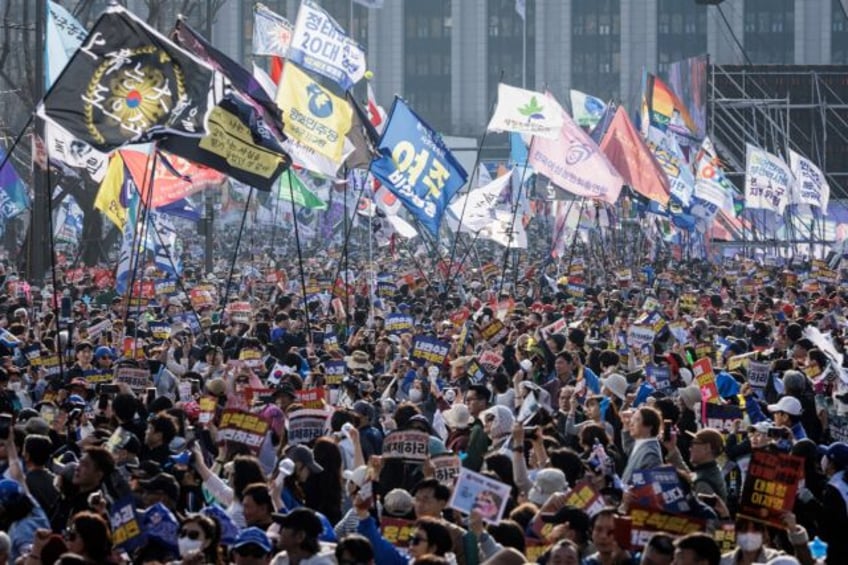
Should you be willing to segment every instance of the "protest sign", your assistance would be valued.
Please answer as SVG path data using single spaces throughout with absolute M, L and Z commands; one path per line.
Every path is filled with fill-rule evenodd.
M 384 538 L 396 547 L 403 549 L 409 549 L 410 539 L 416 529 L 414 520 L 410 520 L 383 515 L 380 520 L 381 531 Z
M 655 337 L 655 333 L 652 327 L 646 326 L 631 325 L 628 329 L 626 342 L 630 347 L 638 348 L 652 343 Z
M 185 312 L 172 317 L 172 318 L 175 323 L 179 322 L 188 327 L 192 334 L 196 336 L 201 333 L 202 329 L 198 318 L 194 312 Z
M 186 403 L 193 401 L 192 388 L 192 383 L 189 381 L 181 381 L 178 385 L 178 394 L 180 402 Z
M 419 336 L 414 337 L 412 351 L 409 358 L 417 361 L 422 364 L 425 363 L 431 363 L 435 365 L 443 365 L 451 346 L 446 342 L 431 336 Z
M 707 358 L 703 358 L 696 361 L 692 368 L 693 376 L 701 390 L 702 399 L 708 402 L 719 402 L 719 396 L 715 380 L 715 375 L 713 371 L 711 361 Z
M 698 297 L 693 293 L 686 293 L 681 295 L 679 302 L 679 310 L 682 312 L 694 312 L 698 307 Z
M 338 351 L 340 348 L 338 335 L 333 331 L 325 331 L 324 336 L 324 347 L 325 351 L 330 352 Z
M 342 360 L 338 360 L 336 361 L 328 361 L 324 363 L 325 379 L 325 383 L 330 386 L 340 386 L 346 372 L 346 363 Z
M 177 293 L 177 283 L 175 280 L 165 279 L 161 279 L 154 282 L 155 293 L 158 295 L 171 295 Z
M 753 390 L 761 392 L 764 391 L 768 383 L 768 379 L 770 374 L 770 364 L 762 362 L 749 361 L 747 371 L 747 381 Z
M 525 554 L 527 563 L 537 563 L 539 560 L 550 547 L 550 545 L 541 540 L 528 537 L 525 536 Z
M 136 393 L 141 393 L 148 387 L 152 385 L 152 379 L 149 371 L 145 369 L 141 369 L 132 367 L 117 367 L 115 370 L 115 375 L 114 379 L 116 383 L 125 383 Z
M 485 522 L 492 524 L 498 524 L 501 519 L 510 494 L 510 486 L 466 468 L 461 468 L 448 506 L 466 515 L 470 515 L 472 510 L 477 510 Z
M 752 351 L 744 354 L 732 356 L 728 358 L 726 367 L 729 372 L 740 368 L 748 368 L 751 362 L 755 359 L 759 352 Z
M 508 329 L 500 319 L 494 319 L 480 329 L 482 339 L 493 345 L 499 342 L 508 335 Z
M 95 385 L 104 383 L 108 383 L 112 382 L 113 378 L 113 374 L 110 372 L 101 372 L 97 370 L 89 370 L 83 372 L 83 376 L 89 385 Z
M 486 379 L 487 375 L 486 371 L 477 359 L 472 359 L 469 363 L 466 368 L 467 373 L 469 377 L 473 383 L 478 384 L 482 383 Z
M 104 320 L 88 327 L 87 331 L 89 340 L 93 342 L 97 342 L 103 334 L 109 332 L 112 328 L 112 324 L 111 320 Z
M 391 282 L 381 281 L 377 283 L 377 289 L 376 293 L 379 298 L 386 300 L 390 300 L 394 297 L 397 292 L 397 285 Z
M 214 307 L 215 303 L 211 293 L 207 290 L 198 288 L 194 288 L 189 291 L 189 299 L 193 308 L 197 310 L 209 307 Z
M 35 367 L 39 365 L 41 361 L 41 346 L 38 344 L 28 346 L 21 351 L 31 366 Z
M 231 321 L 244 324 L 249 324 L 252 314 L 252 309 L 250 303 L 245 301 L 241 301 L 237 302 L 229 303 L 227 310 Z
M 124 551 L 131 552 L 141 546 L 144 541 L 144 535 L 141 529 L 132 495 L 127 493 L 127 495 L 113 502 L 110 509 L 109 515 L 109 519 L 111 527 L 111 541 L 114 546 L 122 548 Z
M 58 355 L 51 355 L 46 357 L 42 357 L 41 360 L 40 366 L 43 370 L 46 377 L 50 377 L 58 375 L 61 373 L 61 369 L 60 362 Z
M 705 427 L 714 428 L 718 430 L 729 432 L 733 430 L 733 425 L 734 421 L 742 419 L 743 415 L 742 409 L 738 406 L 713 403 L 706 403 L 703 405 L 702 418 L 702 422 Z
M 737 547 L 736 542 L 736 531 L 735 524 L 731 522 L 732 523 L 723 523 L 718 526 L 713 533 L 713 538 L 719 546 L 722 554 L 732 551 Z
M 449 487 L 453 487 L 455 481 L 459 474 L 461 465 L 460 459 L 458 456 L 450 454 L 443 454 L 431 458 L 430 463 L 434 469 L 434 476 L 439 482 Z
M 207 424 L 213 420 L 217 406 L 217 398 L 210 396 L 203 396 L 198 401 L 200 412 L 198 419 L 200 424 Z
M 255 450 L 259 448 L 264 440 L 269 426 L 268 422 L 264 420 L 257 415 L 233 409 L 224 409 L 219 427 L 219 439 L 228 440 L 237 443 L 243 444 Z
M 712 359 L 715 353 L 715 349 L 712 343 L 706 342 L 700 342 L 695 345 L 695 358 L 699 359 L 703 358 Z
M 691 510 L 675 467 L 667 465 L 648 469 L 640 470 L 633 473 L 631 480 L 632 486 L 631 492 L 635 505 L 641 508 L 664 511 L 671 513 L 686 513 Z
M 393 313 L 385 316 L 384 327 L 385 331 L 391 334 L 397 335 L 408 332 L 412 332 L 414 323 L 412 316 L 398 313 Z
M 659 366 L 651 364 L 646 366 L 646 373 L 649 379 L 649 381 L 656 390 L 671 397 L 675 389 L 671 383 L 671 369 L 667 366 Z
M 504 360 L 503 356 L 494 350 L 488 350 L 479 355 L 479 362 L 487 371 L 491 373 L 495 371 L 500 367 Z
M 324 388 L 310 388 L 295 391 L 296 395 L 296 402 L 302 404 L 304 408 L 320 410 L 324 408 Z
M 541 329 L 541 332 L 544 337 L 547 337 L 554 334 L 561 333 L 567 331 L 568 321 L 566 317 L 562 317 Z
M 324 429 L 328 414 L 322 410 L 307 409 L 295 410 L 289 414 L 288 425 L 288 442 L 294 445 L 298 444 L 309 443 L 318 438 L 324 436 Z
M 839 441 L 848 442 L 848 416 L 832 415 L 828 414 L 828 428 L 831 440 L 833 442 Z
M 429 450 L 429 433 L 418 431 L 393 431 L 386 435 L 383 444 L 383 453 L 382 455 L 384 459 L 402 459 L 408 461 L 423 462 L 427 457 Z
M 740 501 L 738 516 L 779 528 L 785 528 L 783 517 L 784 513 L 793 509 L 799 481 L 803 478 L 804 462 L 801 457 L 779 452 L 770 452 L 757 448 L 752 454 Z
M 126 358 L 139 360 L 147 358 L 144 351 L 144 343 L 142 339 L 137 339 L 131 336 L 125 336 L 122 341 L 122 355 Z
M 241 366 L 247 367 L 254 372 L 264 372 L 265 368 L 261 350 L 252 348 L 248 348 L 240 350 L 238 359 L 241 363 Z
M 148 329 L 150 332 L 153 339 L 158 342 L 161 342 L 168 339 L 171 334 L 171 328 L 170 324 L 163 322 L 152 322 L 148 324 Z
M 636 550 L 641 549 L 655 532 L 664 532 L 676 537 L 705 530 L 705 521 L 690 517 L 686 515 L 677 515 L 657 510 L 647 509 L 636 507 L 630 509 L 629 519 L 621 520 L 629 522 L 630 530 L 630 550 Z
M 565 504 L 573 506 L 586 512 L 591 517 L 598 513 L 606 504 L 603 497 L 596 487 L 590 481 L 586 480 L 576 483 L 568 493 Z

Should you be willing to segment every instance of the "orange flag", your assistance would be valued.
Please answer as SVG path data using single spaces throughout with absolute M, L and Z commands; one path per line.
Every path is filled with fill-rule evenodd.
M 632 188 L 644 196 L 661 204 L 667 206 L 669 199 L 670 188 L 668 180 L 660 165 L 653 156 L 628 117 L 623 107 L 618 108 L 599 146 L 610 162 Z

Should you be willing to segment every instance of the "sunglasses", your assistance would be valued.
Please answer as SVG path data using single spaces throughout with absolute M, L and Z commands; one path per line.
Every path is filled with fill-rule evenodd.
M 251 544 L 235 549 L 235 553 L 243 557 L 253 558 L 258 559 L 265 557 L 267 553 L 261 547 Z
M 198 540 L 201 536 L 201 532 L 197 530 L 182 530 L 178 533 L 180 538 L 187 538 L 191 540 Z
M 427 539 L 416 535 L 410 538 L 409 542 L 410 546 L 414 546 L 419 544 L 423 542 L 423 543 L 427 543 Z

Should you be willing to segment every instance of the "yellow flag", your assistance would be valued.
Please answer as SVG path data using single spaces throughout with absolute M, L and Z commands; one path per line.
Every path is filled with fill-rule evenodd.
M 121 230 L 123 230 L 127 215 L 126 209 L 121 203 L 120 197 L 122 188 L 124 183 L 124 164 L 119 152 L 115 152 L 111 158 L 105 175 L 102 181 L 94 204 L 95 208 L 99 210 Z
M 287 62 L 284 69 L 276 100 L 283 113 L 284 131 L 287 135 L 336 162 L 342 161 L 345 136 L 350 129 L 352 121 L 352 110 L 347 101 L 332 94 L 291 63 Z

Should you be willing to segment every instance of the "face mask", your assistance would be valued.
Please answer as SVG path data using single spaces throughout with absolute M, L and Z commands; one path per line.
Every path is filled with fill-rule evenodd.
M 827 456 L 823 455 L 821 459 L 820 463 L 822 470 L 826 473 L 828 468 L 829 460 Z
M 752 532 L 754 533 L 737 533 L 736 540 L 737 544 L 743 551 L 752 552 L 762 548 L 762 533 Z
M 422 391 L 418 389 L 411 389 L 409 393 L 409 397 L 410 401 L 414 402 L 418 402 L 421 400 L 422 396 Z
M 178 544 L 179 552 L 180 556 L 184 558 L 191 552 L 198 551 L 202 549 L 203 542 L 199 539 L 195 540 L 190 539 L 186 537 L 180 537 L 178 540 Z

